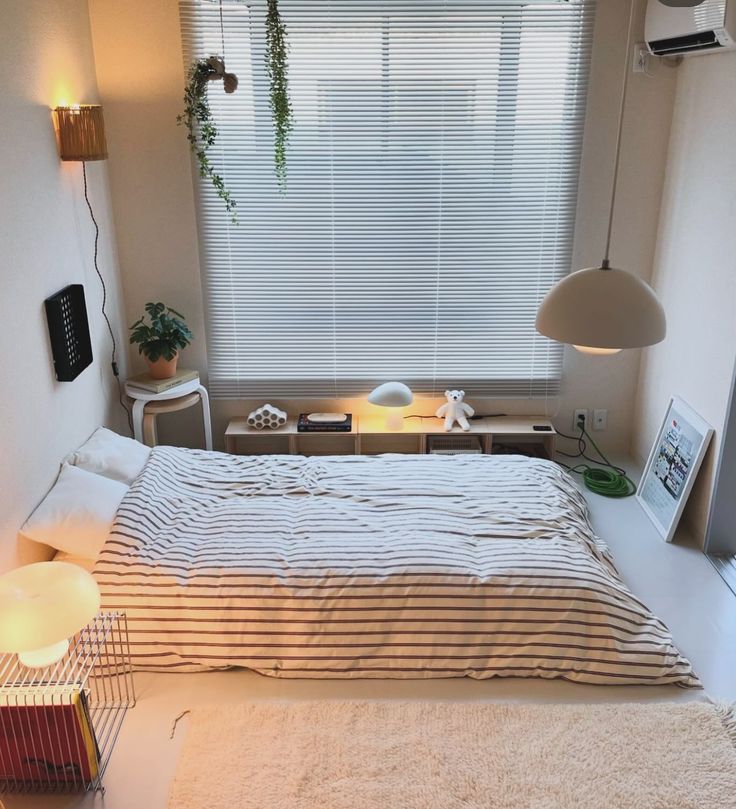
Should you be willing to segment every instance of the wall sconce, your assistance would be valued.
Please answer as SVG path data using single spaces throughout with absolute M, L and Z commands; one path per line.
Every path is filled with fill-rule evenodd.
M 132 433 L 132 421 L 130 411 L 124 400 L 117 360 L 117 346 L 114 332 L 106 311 L 107 291 L 106 284 L 98 265 L 99 227 L 89 198 L 86 162 L 104 160 L 108 158 L 102 105 L 79 105 L 57 106 L 53 111 L 54 122 L 61 161 L 82 163 L 84 197 L 95 232 L 94 247 L 94 268 L 101 284 L 103 295 L 101 310 L 112 343 L 111 358 L 111 367 L 118 386 L 120 404 L 126 413 L 129 427 Z
M 103 108 L 99 105 L 73 105 L 54 108 L 54 116 L 60 155 L 62 161 L 71 161 L 82 162 L 104 160 L 108 157 L 103 114 Z

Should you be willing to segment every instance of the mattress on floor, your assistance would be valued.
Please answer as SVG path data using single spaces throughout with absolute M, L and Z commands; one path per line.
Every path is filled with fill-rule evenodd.
M 675 648 L 667 628 L 622 583 L 603 544 L 591 531 L 585 500 L 564 471 L 551 462 L 514 456 L 239 456 L 159 446 L 121 503 L 113 529 L 94 570 L 107 608 L 127 611 L 134 665 L 148 670 L 187 671 L 238 666 L 281 677 L 545 677 L 600 684 L 699 684 L 688 661 Z

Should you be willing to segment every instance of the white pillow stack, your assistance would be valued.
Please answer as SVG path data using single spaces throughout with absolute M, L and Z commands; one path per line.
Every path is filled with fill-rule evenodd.
M 74 556 L 90 559 L 96 558 L 108 536 L 118 508 L 128 489 L 123 483 L 64 463 L 55 484 L 21 529 L 21 533 L 28 538 Z
M 102 427 L 97 429 L 85 444 L 66 458 L 65 462 L 90 472 L 119 481 L 129 486 L 142 471 L 151 453 L 151 449 L 138 441 L 121 436 L 108 429 Z
M 119 506 L 129 487 L 143 469 L 151 453 L 151 449 L 134 440 L 120 436 L 106 428 L 98 428 L 85 444 L 66 458 L 55 484 L 21 529 L 21 534 L 32 540 L 55 548 L 67 557 L 75 557 L 85 561 L 95 560 L 107 539 Z

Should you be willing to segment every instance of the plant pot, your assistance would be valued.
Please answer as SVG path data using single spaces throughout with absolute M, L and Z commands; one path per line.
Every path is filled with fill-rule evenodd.
M 163 356 L 153 362 L 146 358 L 148 364 L 150 376 L 155 379 L 168 379 L 174 376 L 177 370 L 178 357 L 178 353 L 170 360 L 166 360 Z

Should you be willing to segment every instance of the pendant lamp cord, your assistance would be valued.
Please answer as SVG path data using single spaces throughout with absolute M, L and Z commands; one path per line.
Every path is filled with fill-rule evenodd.
M 118 401 L 125 412 L 130 431 L 133 432 L 132 416 L 124 398 L 117 360 L 117 343 L 111 323 L 106 311 L 107 291 L 105 280 L 99 269 L 98 262 L 99 228 L 89 199 L 86 169 L 86 162 L 82 160 L 83 173 L 84 197 L 95 231 L 93 264 L 101 285 L 103 294 L 101 309 L 112 343 L 111 356 L 111 365 L 118 387 Z
M 221 38 L 222 56 L 223 64 L 225 61 L 225 36 L 224 32 L 223 9 L 223 5 L 222 0 L 219 0 L 219 19 Z
M 605 245 L 604 258 L 601 265 L 602 269 L 610 269 L 610 249 L 617 189 L 625 105 L 629 73 L 629 58 L 635 13 L 635 0 L 631 0 L 628 26 L 626 40 L 626 50 L 624 62 L 624 73 L 620 98 L 617 135 L 616 136 L 615 158 L 613 172 L 613 177 L 606 243 Z

